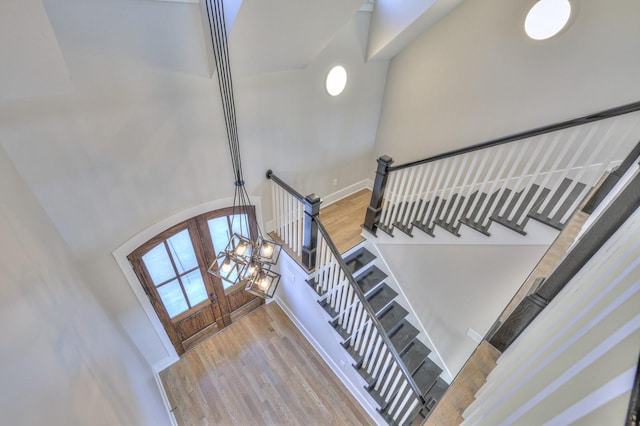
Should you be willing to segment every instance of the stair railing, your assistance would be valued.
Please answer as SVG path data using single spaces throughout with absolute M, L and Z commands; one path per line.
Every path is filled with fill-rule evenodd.
M 412 414 L 425 407 L 425 400 L 365 296 L 362 290 L 349 270 L 319 217 L 321 199 L 313 194 L 304 197 L 269 170 L 266 177 L 275 183 L 272 187 L 272 201 L 276 235 L 292 251 L 302 254 L 303 261 L 307 259 L 305 266 L 308 270 L 314 269 L 309 280 L 318 294 L 326 295 L 326 303 L 334 312 L 337 323 L 349 336 L 342 345 L 351 350 L 356 358 L 361 358 L 362 368 L 375 379 L 371 389 L 379 396 L 378 402 L 386 415 L 396 424 L 404 424 Z
M 425 406 L 425 401 L 418 387 L 386 333 L 375 312 L 368 302 L 364 293 L 348 269 L 338 250 L 318 217 L 313 217 L 319 230 L 318 247 L 318 262 L 311 281 L 317 293 L 326 295 L 326 301 L 336 315 L 338 325 L 344 329 L 350 336 L 342 345 L 351 350 L 355 357 L 362 359 L 362 367 L 367 373 L 376 378 L 372 388 L 380 397 L 380 403 L 385 413 L 397 424 L 403 424 L 415 412 Z
M 640 102 L 638 102 L 576 119 L 532 130 L 428 158 L 392 167 L 393 160 L 387 156 L 380 156 L 370 204 L 365 219 L 364 227 L 375 235 L 378 228 L 392 235 L 394 226 L 410 235 L 414 226 L 432 235 L 436 224 L 457 235 L 462 223 L 486 234 L 491 220 L 502 223 L 522 233 L 529 215 L 560 229 L 603 174 L 615 167 L 640 138 Z
M 315 268 L 316 258 L 317 234 L 317 225 L 311 218 L 319 214 L 322 199 L 314 194 L 303 196 L 294 189 L 268 170 L 266 174 L 267 178 L 275 183 L 271 186 L 273 217 L 275 223 L 273 231 L 280 241 L 294 254 L 301 259 L 303 265 L 309 272 Z

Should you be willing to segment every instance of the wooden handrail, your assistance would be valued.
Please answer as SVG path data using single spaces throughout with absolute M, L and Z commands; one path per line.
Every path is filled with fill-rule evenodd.
M 290 186 L 285 182 L 275 175 L 270 168 L 266 173 L 267 179 L 271 179 L 302 203 L 306 202 L 305 201 L 305 197 L 298 192 Z
M 640 111 L 640 102 L 635 102 L 581 117 L 537 128 L 484 142 L 423 159 L 386 168 L 390 172 L 412 167 L 479 150 L 508 143 L 535 136 L 585 124 L 606 119 L 633 112 Z
M 319 217 L 315 217 L 314 220 L 317 224 L 319 232 L 323 236 L 328 247 L 352 288 L 370 317 L 373 324 L 375 326 L 392 356 L 408 382 L 412 390 L 417 396 L 421 406 L 425 407 L 425 401 L 420 391 L 407 368 L 402 361 L 400 356 L 391 342 L 375 312 L 368 302 L 364 293 L 357 283 L 354 277 L 350 272 L 339 251 L 331 239 Z

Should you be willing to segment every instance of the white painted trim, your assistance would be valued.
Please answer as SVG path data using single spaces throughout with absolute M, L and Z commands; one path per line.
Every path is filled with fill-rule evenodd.
M 158 373 L 164 370 L 169 367 L 176 362 L 179 361 L 180 357 L 176 354 L 172 355 L 170 355 L 163 359 L 155 363 L 152 368 L 153 368 L 154 372 L 158 372 Z
M 352 383 L 339 366 L 335 364 L 334 360 L 327 354 L 323 348 L 308 331 L 283 301 L 276 295 L 273 300 L 277 303 L 302 334 L 345 386 L 353 396 L 360 404 L 373 420 L 380 424 L 382 419 L 375 407 L 371 405 L 365 394 L 362 393 L 365 387 Z
M 177 213 L 150 226 L 134 236 L 113 251 L 112 254 L 153 327 L 156 334 L 162 343 L 166 352 L 161 359 L 156 355 L 141 352 L 150 366 L 158 371 L 169 366 L 179 358 L 164 328 L 143 289 L 126 256 L 156 235 L 172 226 L 191 218 L 207 212 L 231 206 L 233 206 L 233 198 L 224 198 L 203 203 Z M 256 208 L 256 220 L 262 224 L 261 199 L 257 197 L 251 197 L 251 201 Z
M 322 197 L 323 201 L 320 207 L 326 207 L 357 192 L 361 190 L 366 189 L 373 190 L 373 179 L 365 179 L 355 183 L 339 190 L 335 192 Z
M 154 370 L 153 374 L 164 404 L 166 410 L 169 418 L 171 422 L 172 426 L 178 426 L 178 424 L 174 414 L 172 408 L 165 390 L 158 372 Z
M 628 392 L 632 389 L 635 375 L 637 367 L 635 366 L 617 376 L 602 386 L 569 407 L 562 412 L 546 422 L 544 426 L 560 426 L 574 423 L 579 421 L 580 419 L 621 395 Z
M 455 376 L 452 374 L 444 360 L 428 333 L 422 322 L 417 318 L 419 318 L 412 304 L 406 295 L 403 288 L 399 283 L 384 257 L 380 251 L 376 243 L 369 240 L 375 251 L 375 255 L 383 264 L 386 274 L 387 272 L 388 277 L 387 281 L 392 280 L 396 283 L 395 287 L 399 290 L 403 300 L 399 301 L 401 302 L 406 301 L 407 307 L 415 319 L 422 333 L 428 341 L 428 346 L 440 362 L 436 362 L 443 370 L 447 377 L 442 377 L 446 382 L 450 384 Z

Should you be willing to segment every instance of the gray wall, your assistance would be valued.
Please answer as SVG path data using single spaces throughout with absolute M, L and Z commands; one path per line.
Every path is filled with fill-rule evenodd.
M 465 334 L 470 327 L 482 336 L 486 333 L 509 301 L 517 291 L 546 250 L 547 245 L 444 245 L 440 244 L 422 245 L 378 244 L 378 248 L 394 275 L 445 364 L 455 377 L 478 344 Z M 465 232 L 476 232 L 469 229 Z
M 3 343 L 0 353 L 0 381 L 3 387 L 0 402 L 3 424 L 18 425 L 161 425 L 170 423 L 150 367 L 123 331 L 105 311 L 90 291 L 87 281 L 82 278 L 75 259 L 32 193 L 4 153 L 0 148 L 0 255 L 0 319 Z

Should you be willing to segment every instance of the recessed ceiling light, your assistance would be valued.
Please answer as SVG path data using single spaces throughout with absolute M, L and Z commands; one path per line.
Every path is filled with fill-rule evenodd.
M 343 66 L 337 65 L 332 68 L 327 75 L 325 85 L 327 92 L 332 96 L 336 96 L 343 92 L 346 85 L 347 79 L 347 72 Z
M 528 36 L 535 40 L 544 40 L 554 36 L 564 28 L 568 21 L 571 14 L 571 6 L 568 0 L 540 0 L 532 7 L 527 16 L 525 22 L 525 30 Z

